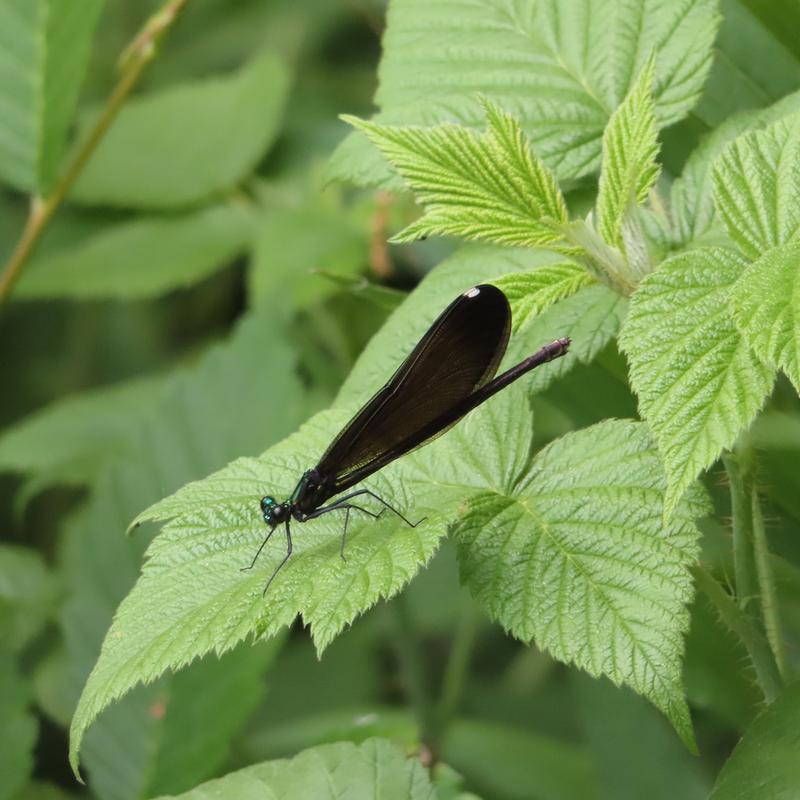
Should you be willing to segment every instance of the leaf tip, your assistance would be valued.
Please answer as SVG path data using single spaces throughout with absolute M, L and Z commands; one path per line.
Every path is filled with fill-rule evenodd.
M 353 115 L 347 114 L 340 114 L 339 119 L 354 128 L 361 130 L 366 130 L 370 124 L 367 121 Z
M 80 772 L 80 760 L 79 756 L 80 738 L 73 733 L 71 739 L 69 749 L 69 763 L 73 774 L 76 780 L 82 785 L 86 785 L 84 780 Z

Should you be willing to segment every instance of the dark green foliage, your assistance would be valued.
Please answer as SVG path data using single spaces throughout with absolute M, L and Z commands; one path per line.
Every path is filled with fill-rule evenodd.
M 797 674 L 800 637 L 800 403 L 800 51 L 793 0 L 387 0 L 273 0 L 0 0 L 0 258 L 9 258 L 25 225 L 52 209 L 12 285 L 0 283 L 0 336 L 6 385 L 0 396 L 0 800 L 319 798 L 415 800 L 702 800 L 782 800 L 800 795 Z M 251 572 L 243 572 L 267 532 L 258 512 L 262 494 L 284 498 L 351 416 L 385 381 L 452 297 L 481 281 L 503 288 L 515 314 L 507 361 L 514 364 L 556 337 L 572 337 L 570 354 L 524 377 L 437 440 L 372 476 L 367 484 L 422 524 L 410 529 L 391 515 L 351 518 L 345 560 L 339 556 L 341 519 L 332 514 L 293 528 L 295 553 L 264 597 L 263 585 L 286 550 L 276 534 Z M 139 51 L 122 49 L 142 30 L 151 58 L 107 131 L 95 128 L 119 75 L 126 79 Z M 94 131 L 100 133 L 68 188 L 70 157 Z

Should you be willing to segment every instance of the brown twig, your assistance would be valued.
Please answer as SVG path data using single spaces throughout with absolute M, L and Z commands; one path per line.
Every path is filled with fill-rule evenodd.
M 376 206 L 370 222 L 369 265 L 371 271 L 378 277 L 385 279 L 391 277 L 394 271 L 389 251 L 387 239 L 387 231 L 393 199 L 390 193 L 379 191 L 375 197 Z
M 18 241 L 0 276 L 0 306 L 6 301 L 23 268 L 36 246 L 46 226 L 67 195 L 143 72 L 156 55 L 158 44 L 190 0 L 167 0 L 162 8 L 148 20 L 123 52 L 120 62 L 120 78 L 89 133 L 76 150 L 60 178 L 47 197 L 33 196 L 25 225 Z

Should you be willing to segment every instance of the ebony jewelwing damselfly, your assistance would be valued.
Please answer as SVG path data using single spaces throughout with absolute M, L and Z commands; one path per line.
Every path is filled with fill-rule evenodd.
M 350 511 L 356 510 L 375 518 L 380 515 L 352 502 L 357 497 L 372 497 L 413 528 L 423 520 L 412 523 L 397 509 L 369 489 L 361 488 L 325 503 L 346 491 L 401 456 L 441 435 L 469 412 L 529 371 L 567 353 L 570 338 L 556 339 L 496 378 L 495 374 L 507 347 L 511 324 L 510 306 L 504 293 L 494 285 L 482 284 L 462 293 L 439 316 L 387 383 L 372 397 L 339 434 L 314 468 L 305 472 L 288 500 L 278 503 L 271 495 L 261 498 L 260 507 L 269 531 L 246 571 L 252 568 L 278 525 L 285 525 L 287 553 L 272 573 L 263 594 L 292 554 L 291 521 L 304 522 L 334 511 L 345 511 L 341 548 L 343 558 Z

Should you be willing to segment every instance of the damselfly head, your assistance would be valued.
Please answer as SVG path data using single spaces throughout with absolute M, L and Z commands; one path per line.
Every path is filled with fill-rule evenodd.
M 272 496 L 266 496 L 261 499 L 260 504 L 264 520 L 269 525 L 273 527 L 289 518 L 290 514 L 288 503 L 278 503 Z

